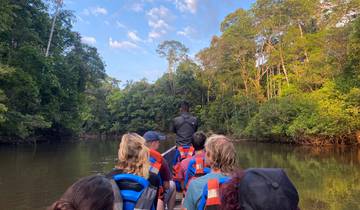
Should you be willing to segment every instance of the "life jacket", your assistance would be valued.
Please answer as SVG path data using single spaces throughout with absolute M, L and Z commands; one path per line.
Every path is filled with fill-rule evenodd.
M 218 208 L 221 204 L 220 186 L 230 180 L 230 178 L 226 177 L 222 178 L 209 179 L 207 183 L 204 187 L 203 190 L 198 206 L 198 210 L 211 209 L 218 209 Z
M 163 158 L 160 153 L 155 150 L 151 149 L 150 150 L 150 155 L 149 160 L 151 165 L 150 167 L 150 171 L 155 174 L 158 175 L 161 167 L 162 166 Z
M 142 177 L 136 175 L 130 174 L 119 174 L 112 176 L 111 182 L 115 198 L 114 201 L 114 210 L 126 210 L 145 209 L 149 209 L 154 210 L 155 208 L 154 202 L 156 197 L 157 188 L 151 185 L 150 185 L 149 181 Z
M 158 176 L 160 181 L 158 193 L 158 198 L 163 200 L 164 198 L 164 194 L 163 181 L 161 176 L 159 172 L 162 165 L 163 159 L 162 155 L 158 152 L 156 150 L 150 149 L 150 155 L 149 160 L 151 165 L 150 167 L 150 171 Z
M 180 179 L 178 176 L 179 170 L 180 172 L 180 165 L 181 161 L 185 159 L 193 156 L 195 150 L 194 147 L 187 145 L 183 145 L 185 146 L 179 146 L 177 147 L 175 157 L 173 161 L 173 179 L 175 182 L 177 191 L 180 192 L 181 190 Z
M 190 146 L 180 146 L 178 147 L 177 148 L 177 149 L 179 153 L 180 156 L 178 157 L 180 160 L 179 162 L 181 162 L 181 160 L 185 159 L 193 156 L 195 150 L 194 147 Z
M 195 157 L 197 158 L 192 158 L 189 163 L 185 176 L 184 185 L 186 186 L 186 190 L 187 188 L 191 180 L 192 180 L 196 177 L 199 177 L 207 174 L 210 173 L 211 169 L 205 165 L 205 158 L 203 157 Z

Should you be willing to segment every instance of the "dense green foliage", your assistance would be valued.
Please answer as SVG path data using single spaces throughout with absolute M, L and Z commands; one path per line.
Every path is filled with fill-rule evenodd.
M 122 89 L 118 88 L 118 81 L 107 77 L 104 72 L 104 65 L 95 49 L 81 43 L 79 34 L 71 30 L 72 14 L 63 10 L 57 22 L 50 56 L 46 58 L 44 54 L 51 22 L 46 5 L 39 0 L 20 2 L 8 0 L 1 2 L 0 27 L 0 136 L 15 136 L 24 138 L 36 134 L 91 133 L 120 133 L 128 131 L 142 132 L 148 129 L 167 131 L 172 118 L 177 114 L 179 101 L 188 100 L 192 106 L 192 112 L 199 117 L 202 129 L 219 133 L 224 133 L 254 139 L 323 144 L 328 143 L 357 143 L 356 135 L 360 133 L 360 22 L 360 0 L 335 1 L 259 0 L 248 10 L 240 9 L 228 15 L 220 26 L 222 34 L 213 38 L 209 46 L 198 53 L 195 60 L 191 60 L 186 54 L 188 50 L 184 45 L 176 41 L 165 41 L 158 46 L 157 52 L 168 61 L 168 72 L 151 85 L 145 79 L 135 82 L 127 82 Z
M 45 51 L 50 31 L 52 18 L 49 14 L 47 5 L 40 0 L 23 1 L 1 0 L 0 13 L 0 99 L 0 136 L 23 138 L 34 135 L 42 135 L 47 134 L 52 135 L 69 134 L 83 130 L 84 116 L 88 115 L 85 105 L 91 96 L 87 91 L 100 86 L 105 80 L 104 65 L 99 56 L 96 49 L 81 43 L 79 34 L 71 30 L 73 17 L 68 11 L 61 11 L 56 23 L 49 57 L 45 57 Z

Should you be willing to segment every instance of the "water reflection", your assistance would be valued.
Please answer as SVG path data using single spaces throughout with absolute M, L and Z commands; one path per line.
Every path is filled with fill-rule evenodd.
M 41 144 L 36 147 L 30 146 L 12 146 L 0 147 L 0 209 L 24 210 L 43 209 L 59 197 L 69 185 L 81 177 L 96 173 L 105 173 L 112 169 L 116 160 L 118 141 L 82 141 L 73 143 L 51 144 Z M 239 165 L 244 168 L 251 167 L 280 167 L 285 169 L 299 190 L 301 202 L 301 209 L 309 210 L 316 209 L 360 209 L 360 150 L 356 148 L 339 147 L 335 148 L 323 148 L 297 147 L 286 145 L 279 145 L 248 143 L 240 143 L 236 145 L 238 153 Z M 167 144 L 162 150 L 169 147 L 173 142 L 163 142 Z
M 360 149 L 356 148 L 342 147 L 317 148 L 307 147 L 297 147 L 286 145 L 275 145 L 250 143 L 242 144 L 237 144 L 239 165 L 244 168 L 251 167 L 280 167 L 285 169 L 295 184 L 300 194 L 300 201 L 301 209 L 311 210 L 320 209 L 342 210 L 343 209 L 360 209 L 360 202 L 359 198 L 360 192 Z

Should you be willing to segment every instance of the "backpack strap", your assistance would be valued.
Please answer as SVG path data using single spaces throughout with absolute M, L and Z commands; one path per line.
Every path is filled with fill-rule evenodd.
M 114 201 L 113 210 L 123 210 L 123 201 L 121 196 L 119 192 L 120 191 L 119 188 L 116 183 L 113 179 L 110 179 L 110 182 L 112 186 L 112 188 L 114 195 Z
M 154 186 L 149 185 L 143 192 L 137 202 L 135 206 L 134 210 L 146 210 L 153 209 L 154 207 L 154 203 L 157 193 L 157 188 L 153 187 Z

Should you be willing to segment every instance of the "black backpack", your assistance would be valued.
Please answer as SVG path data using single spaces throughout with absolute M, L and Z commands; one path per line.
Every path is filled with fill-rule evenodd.
M 245 170 L 245 174 L 239 184 L 239 203 L 242 210 L 297 210 L 298 208 L 299 197 L 296 189 L 286 174 L 283 169 L 271 168 L 256 168 L 252 169 Z

